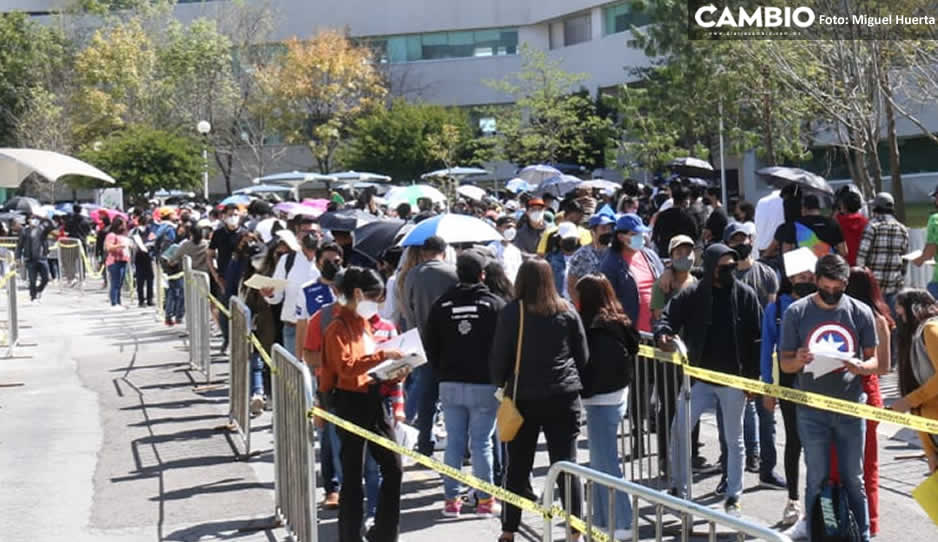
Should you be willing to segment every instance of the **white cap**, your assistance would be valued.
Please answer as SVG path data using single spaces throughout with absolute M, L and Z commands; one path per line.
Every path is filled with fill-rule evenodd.
M 579 232 L 576 225 L 570 222 L 564 222 L 559 224 L 557 233 L 561 239 L 574 238 L 579 238 Z
M 786 276 L 791 277 L 806 271 L 814 272 L 818 258 L 814 252 L 809 248 L 803 247 L 792 251 L 784 253 L 783 257 Z
M 285 242 L 290 249 L 296 252 L 300 252 L 301 248 L 293 232 L 287 229 L 281 229 L 276 232 L 276 235 L 284 242 Z

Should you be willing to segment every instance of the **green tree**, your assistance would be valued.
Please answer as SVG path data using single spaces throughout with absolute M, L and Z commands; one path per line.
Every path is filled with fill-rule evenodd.
M 594 142 L 603 139 L 611 126 L 610 122 L 597 114 L 595 105 L 585 92 L 576 92 L 586 78 L 585 74 L 572 74 L 565 72 L 557 61 L 550 60 L 544 52 L 521 45 L 521 70 L 513 76 L 500 81 L 487 81 L 487 85 L 513 98 L 514 106 L 492 110 L 496 118 L 501 157 L 518 164 L 569 162 L 585 164 L 595 161 Z
M 469 121 L 469 115 L 463 110 L 435 105 L 408 102 L 402 99 L 394 99 L 389 108 L 382 108 L 358 119 L 349 130 L 349 141 L 339 156 L 344 168 L 385 173 L 398 180 L 410 180 L 418 178 L 420 174 L 449 165 L 479 165 L 488 159 L 484 143 L 479 142 Z
M 162 188 L 187 190 L 197 187 L 200 181 L 203 167 L 199 142 L 191 137 L 143 125 L 129 125 L 81 153 L 81 157 L 114 177 L 128 199 L 143 198 Z

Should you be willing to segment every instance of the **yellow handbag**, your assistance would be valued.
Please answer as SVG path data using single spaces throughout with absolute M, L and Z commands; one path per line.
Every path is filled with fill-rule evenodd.
M 519 301 L 519 327 L 516 354 L 516 360 L 514 370 L 514 384 L 512 396 L 503 396 L 497 411 L 496 422 L 499 438 L 503 442 L 510 442 L 515 438 L 524 421 L 523 417 L 517 408 L 515 401 L 518 385 L 522 345 L 524 322 L 524 303 Z

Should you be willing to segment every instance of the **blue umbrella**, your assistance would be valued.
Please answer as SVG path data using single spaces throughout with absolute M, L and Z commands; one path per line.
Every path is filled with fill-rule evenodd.
M 405 247 L 410 246 L 422 246 L 428 237 L 437 236 L 442 238 L 448 243 L 481 243 L 503 239 L 502 235 L 490 225 L 481 219 L 472 216 L 455 214 L 443 214 L 421 221 L 401 240 L 400 245 Z
M 517 177 L 512 179 L 508 182 L 506 186 L 507 190 L 513 193 L 526 192 L 532 192 L 537 187 L 529 183 L 523 179 Z
M 227 197 L 220 202 L 220 205 L 226 205 L 230 204 L 241 205 L 246 205 L 250 204 L 253 198 L 247 195 L 241 194 L 238 194 Z

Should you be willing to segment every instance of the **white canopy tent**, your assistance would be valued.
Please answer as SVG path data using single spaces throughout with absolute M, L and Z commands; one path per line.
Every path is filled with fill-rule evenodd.
M 99 169 L 87 163 L 72 157 L 55 152 L 33 149 L 0 148 L 0 187 L 7 188 L 14 188 L 19 187 L 23 180 L 31 174 L 36 173 L 51 182 L 55 182 L 64 176 L 71 175 L 83 176 L 100 180 L 112 184 L 116 182 L 112 177 Z

